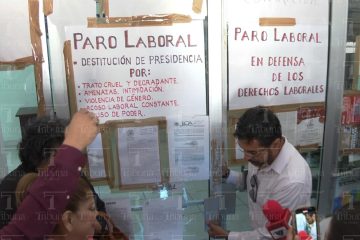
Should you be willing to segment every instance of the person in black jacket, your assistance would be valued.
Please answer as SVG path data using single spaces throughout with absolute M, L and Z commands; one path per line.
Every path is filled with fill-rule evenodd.
M 32 122 L 26 127 L 24 136 L 18 146 L 19 156 L 21 163 L 18 167 L 7 175 L 0 183 L 0 208 L 2 213 L 0 215 L 0 229 L 8 224 L 16 211 L 16 199 L 15 192 L 18 182 L 26 173 L 37 172 L 42 168 L 46 168 L 49 163 L 56 153 L 58 148 L 64 140 L 64 133 L 69 121 L 56 118 L 51 118 L 46 116 L 37 119 Z M 106 212 L 105 205 L 96 193 L 92 185 L 86 177 L 82 175 L 84 179 L 89 185 L 95 197 L 97 211 Z M 99 227 L 105 229 L 105 225 L 107 222 L 100 217 L 98 217 Z

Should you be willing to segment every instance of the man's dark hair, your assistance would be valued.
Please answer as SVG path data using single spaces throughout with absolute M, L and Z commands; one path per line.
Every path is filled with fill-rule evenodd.
M 282 137 L 282 133 L 280 121 L 277 117 L 272 111 L 267 108 L 263 106 L 259 106 L 252 108 L 248 109 L 239 119 L 236 125 L 236 129 L 233 136 L 239 140 L 246 140 L 249 142 L 253 140 L 258 140 L 262 147 L 269 147 L 274 140 Z
M 31 122 L 27 125 L 22 139 L 18 146 L 19 150 L 19 157 L 26 171 L 37 171 L 37 169 L 41 164 L 46 163 L 49 159 L 52 153 L 61 145 L 64 140 L 65 129 L 69 121 L 63 119 L 51 118 L 46 116 L 35 119 L 33 122 Z
M 359 227 L 360 223 L 360 204 L 359 200 L 354 202 L 346 205 L 341 208 L 335 212 L 331 219 L 328 230 L 326 239 L 328 240 L 355 239 L 359 239 L 360 237 Z

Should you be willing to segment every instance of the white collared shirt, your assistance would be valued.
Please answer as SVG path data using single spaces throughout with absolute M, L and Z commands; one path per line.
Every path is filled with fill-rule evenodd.
M 272 199 L 278 201 L 283 208 L 289 208 L 291 212 L 300 207 L 310 206 L 310 200 L 312 188 L 312 178 L 310 169 L 306 161 L 296 149 L 285 139 L 285 143 L 273 163 L 260 170 L 250 163 L 248 163 L 247 192 L 251 190 L 250 179 L 256 173 L 258 181 L 258 187 L 256 203 L 248 196 L 249 214 L 251 224 L 254 230 L 241 232 L 230 232 L 227 240 L 249 240 L 272 239 L 266 227 L 267 220 L 262 211 L 262 207 L 267 200 Z M 233 183 L 240 187 L 244 185 L 242 181 L 242 174 L 231 170 L 226 183 Z

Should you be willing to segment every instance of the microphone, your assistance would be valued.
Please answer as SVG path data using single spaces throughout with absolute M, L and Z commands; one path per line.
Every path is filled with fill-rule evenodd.
M 266 217 L 268 220 L 266 227 L 273 239 L 278 240 L 286 240 L 287 233 L 290 225 L 291 225 L 292 216 L 290 210 L 286 208 L 285 209 L 275 200 L 268 200 L 262 207 L 263 212 Z
M 312 240 L 312 237 L 307 234 L 309 233 L 305 233 L 307 232 L 303 230 L 298 232 L 298 236 L 300 237 L 300 240 Z

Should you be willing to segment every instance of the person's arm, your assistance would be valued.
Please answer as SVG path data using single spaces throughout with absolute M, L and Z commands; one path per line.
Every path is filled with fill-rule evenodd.
M 81 168 L 85 165 L 86 160 L 81 152 L 87 145 L 93 141 L 98 131 L 97 125 L 98 121 L 94 114 L 84 110 L 80 110 L 73 118 L 67 129 L 65 136 L 64 144 L 60 148 L 54 159 L 54 163 L 50 165 L 46 171 L 42 172 L 32 185 L 29 190 L 28 194 L 19 207 L 16 213 L 9 224 L 0 230 L 0 237 L 14 239 L 43 239 L 45 235 L 51 234 L 61 215 L 67 204 L 71 194 L 75 191 L 80 175 Z
M 19 239 L 28 239 L 41 238 L 45 235 L 51 234 L 68 202 L 69 197 L 76 189 L 80 174 L 79 168 L 82 168 L 86 162 L 85 158 L 79 150 L 70 146 L 62 145 L 59 150 L 55 158 L 53 165 L 49 167 L 47 171 L 43 172 L 32 185 L 26 197 L 17 210 L 10 223 L 0 230 L 0 236 L 4 237 L 19 236 Z
M 271 197 L 273 199 L 279 202 L 283 208 L 288 208 L 292 211 L 301 206 L 307 205 L 310 200 L 310 191 L 304 192 L 304 184 L 300 183 L 291 183 L 291 185 L 284 186 L 281 190 L 275 192 Z M 265 226 L 254 229 L 253 231 L 234 232 L 230 232 L 228 236 L 228 240 L 264 239 L 272 238 L 271 237 L 268 231 Z
M 298 207 L 306 205 L 310 199 L 310 190 L 306 190 L 304 193 L 304 184 L 300 183 L 291 183 L 291 185 L 285 186 L 281 189 L 275 192 L 271 197 L 279 202 L 284 208 L 289 208 L 291 211 Z M 262 239 L 267 239 L 271 238 L 269 233 L 265 226 L 259 227 L 251 231 L 235 232 L 228 232 L 214 224 L 209 226 L 209 236 L 223 236 L 226 234 L 228 240 L 242 240 L 255 239 L 253 240 Z
M 247 240 L 251 239 L 254 240 L 267 239 L 271 238 L 266 228 L 259 228 L 255 230 L 251 231 L 235 232 L 230 232 L 225 230 L 217 224 L 209 222 L 208 225 L 208 233 L 210 237 L 216 238 L 220 238 L 228 240 Z
M 290 227 L 288 231 L 287 237 L 286 240 L 300 240 L 300 237 L 294 233 L 294 231 L 292 227 Z

